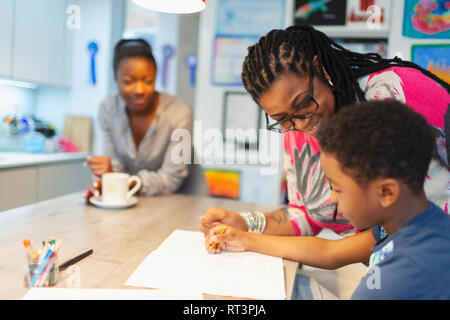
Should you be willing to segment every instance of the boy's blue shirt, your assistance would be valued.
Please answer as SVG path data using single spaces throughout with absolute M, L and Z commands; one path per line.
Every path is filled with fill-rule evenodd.
M 428 208 L 391 235 L 387 236 L 382 227 L 378 226 L 372 228 L 372 232 L 377 242 L 372 249 L 368 274 L 363 277 L 359 285 L 353 294 L 351 299 L 383 299 L 387 300 L 398 299 L 450 299 L 450 216 L 430 201 Z

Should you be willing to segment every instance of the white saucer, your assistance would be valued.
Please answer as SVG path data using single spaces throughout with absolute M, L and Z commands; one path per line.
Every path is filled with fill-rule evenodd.
M 130 197 L 126 203 L 116 204 L 106 203 L 102 201 L 102 197 L 100 196 L 94 197 L 94 196 L 89 198 L 90 203 L 98 207 L 108 209 L 120 209 L 127 208 L 133 206 L 137 203 L 138 199 L 134 196 Z

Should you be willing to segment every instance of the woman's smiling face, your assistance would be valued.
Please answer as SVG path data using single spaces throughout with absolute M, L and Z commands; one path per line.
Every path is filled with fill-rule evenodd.
M 289 73 L 281 77 L 273 83 L 271 87 L 258 99 L 258 103 L 273 121 L 279 121 L 291 115 L 300 103 L 310 95 L 310 78 L 308 71 L 305 76 L 293 73 Z M 309 118 L 302 120 L 294 118 L 292 120 L 295 125 L 295 130 L 309 135 L 314 136 L 322 122 L 327 120 L 335 112 L 335 98 L 331 89 L 315 74 L 313 77 L 313 92 L 312 96 L 319 106 L 316 112 L 312 114 Z M 298 114 L 303 116 L 302 110 L 298 110 Z M 286 123 L 289 125 L 289 121 Z

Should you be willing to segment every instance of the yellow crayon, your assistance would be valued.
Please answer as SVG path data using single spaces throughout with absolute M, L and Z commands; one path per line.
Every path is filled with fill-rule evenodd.
M 216 245 L 216 242 L 213 242 L 210 247 L 209 250 L 213 249 Z M 220 233 L 221 236 L 227 229 L 226 227 L 223 227 Z

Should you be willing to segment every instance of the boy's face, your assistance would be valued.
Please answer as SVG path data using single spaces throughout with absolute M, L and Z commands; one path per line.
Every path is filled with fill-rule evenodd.
M 380 213 L 379 198 L 376 184 L 370 183 L 365 189 L 360 187 L 355 180 L 343 172 L 339 163 L 334 155 L 322 151 L 320 155 L 320 163 L 325 175 L 329 181 L 332 189 L 331 199 L 338 204 L 338 212 L 343 214 L 345 218 L 351 222 L 353 226 L 359 229 L 364 229 L 372 227 L 380 223 Z

